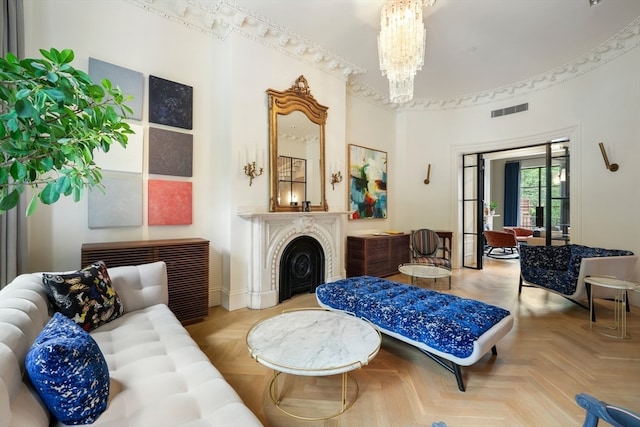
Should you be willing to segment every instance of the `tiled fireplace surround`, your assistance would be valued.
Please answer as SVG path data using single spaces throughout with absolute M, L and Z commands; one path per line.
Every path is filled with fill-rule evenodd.
M 267 308 L 277 305 L 279 300 L 280 260 L 285 249 L 290 242 L 299 236 L 308 236 L 315 239 L 321 246 L 324 253 L 324 267 L 325 281 L 330 282 L 345 277 L 344 240 L 346 212 L 303 212 L 279 213 L 238 213 L 242 217 L 251 222 L 251 240 L 249 260 L 249 276 L 247 293 L 248 297 L 247 304 L 248 308 L 257 309 Z

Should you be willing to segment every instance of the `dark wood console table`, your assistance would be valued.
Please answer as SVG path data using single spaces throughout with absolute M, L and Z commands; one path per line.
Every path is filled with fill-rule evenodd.
M 81 251 L 81 265 L 85 266 L 97 261 L 103 260 L 108 267 L 135 265 L 159 261 L 163 261 L 167 264 L 169 307 L 183 324 L 190 323 L 201 320 L 208 315 L 209 283 L 209 241 L 201 238 L 191 238 L 187 239 L 177 239 L 134 241 L 83 244 Z
M 366 275 L 380 277 L 384 277 L 398 273 L 398 266 L 403 263 L 409 262 L 410 258 L 410 250 L 409 246 L 410 238 L 410 234 L 391 234 L 387 235 L 374 235 L 352 236 L 347 236 L 346 271 L 347 277 Z

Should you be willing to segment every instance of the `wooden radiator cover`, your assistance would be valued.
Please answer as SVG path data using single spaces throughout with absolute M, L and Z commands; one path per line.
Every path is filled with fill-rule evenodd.
M 201 238 L 190 238 L 188 239 L 175 239 L 96 243 L 83 244 L 81 251 L 81 263 L 83 267 L 100 260 L 106 262 L 107 268 L 148 263 L 159 261 L 164 261 L 167 266 L 169 302 L 169 307 L 183 324 L 196 322 L 206 317 L 208 313 L 209 287 L 209 241 Z

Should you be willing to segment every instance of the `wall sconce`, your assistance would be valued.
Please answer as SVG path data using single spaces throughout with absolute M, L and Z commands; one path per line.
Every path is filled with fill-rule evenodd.
M 261 167 L 257 168 L 255 160 L 254 162 L 248 163 L 244 166 L 244 173 L 248 176 L 250 177 L 250 183 L 249 185 L 251 186 L 254 179 L 258 176 L 262 175 L 263 173 L 263 168 Z
M 604 147 L 604 144 L 600 141 L 599 145 L 605 164 L 606 167 L 609 171 L 614 172 L 618 170 L 620 166 L 616 163 L 610 163 Z
M 425 180 L 423 181 L 425 185 L 428 185 L 430 182 L 430 174 L 431 166 L 432 165 L 428 164 L 427 175 Z
M 338 173 L 331 173 L 331 181 L 332 189 L 335 190 L 335 184 L 338 183 L 342 182 L 343 177 L 342 176 L 340 171 L 336 172 Z
M 260 150 L 254 145 L 251 150 L 251 160 L 247 161 L 248 150 L 245 146 L 242 152 L 242 163 L 244 172 L 250 179 L 250 187 L 252 184 L 254 179 L 259 176 L 263 174 L 263 167 L 257 167 L 257 161 L 258 151 L 260 154 L 261 165 L 264 163 L 264 152 Z

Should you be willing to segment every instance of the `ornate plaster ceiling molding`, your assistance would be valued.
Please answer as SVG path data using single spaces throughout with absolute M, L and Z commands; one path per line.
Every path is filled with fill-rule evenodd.
M 640 45 L 640 18 L 635 20 L 608 40 L 575 59 L 563 65 L 546 72 L 518 82 L 489 90 L 442 99 L 428 98 L 415 98 L 407 104 L 399 105 L 389 101 L 388 95 L 362 82 L 359 77 L 368 71 L 330 52 L 316 43 L 306 40 L 282 27 L 228 0 L 221 0 L 214 3 L 195 0 L 124 0 L 171 20 L 176 21 L 203 33 L 225 40 L 229 33 L 234 31 L 247 37 L 252 40 L 346 81 L 348 93 L 380 107 L 387 109 L 431 110 L 435 111 L 471 107 L 533 93 L 557 85 L 584 74 L 614 59 Z
M 350 78 L 347 83 L 347 92 L 352 95 L 377 106 L 390 110 L 395 110 L 398 106 L 398 105 L 390 101 L 388 94 L 382 92 L 361 81 L 359 78 Z
M 223 40 L 233 31 L 243 35 L 250 39 L 346 81 L 352 76 L 366 72 L 366 70 L 330 52 L 316 43 L 306 40 L 282 27 L 230 1 L 223 0 L 212 3 L 195 0 L 124 0 L 148 11 L 153 12 L 168 19 L 179 22 L 188 27 Z
M 563 65 L 528 79 L 511 84 L 489 90 L 446 99 L 415 99 L 409 103 L 395 108 L 417 110 L 443 110 L 468 107 L 516 97 L 539 91 L 560 84 L 589 72 L 640 45 L 640 18 L 638 18 L 611 38 L 577 58 Z

